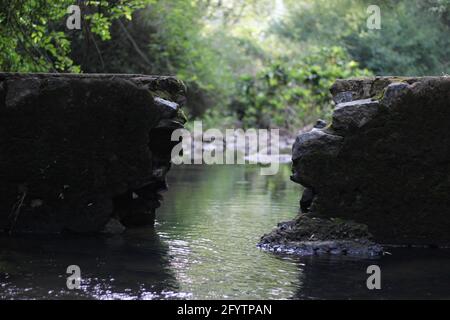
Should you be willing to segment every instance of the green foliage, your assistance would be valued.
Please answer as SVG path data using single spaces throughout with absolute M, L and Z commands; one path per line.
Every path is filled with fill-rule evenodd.
M 68 15 L 67 10 L 70 5 L 79 4 L 83 12 L 84 23 L 83 27 L 104 40 L 110 39 L 109 28 L 114 20 L 123 17 L 131 18 L 131 13 L 135 10 L 150 2 L 146 0 L 117 0 L 113 1 L 99 0 L 89 0 L 76 2 L 72 0 L 9 0 L 0 2 L 0 71 L 27 72 L 47 72 L 52 71 L 81 72 L 80 66 L 76 65 L 71 57 L 71 42 L 65 24 Z
M 219 95 L 227 92 L 226 84 L 231 82 L 232 73 L 228 64 L 220 53 L 221 48 L 216 49 L 214 45 L 214 38 L 203 35 L 204 24 L 201 18 L 205 13 L 205 9 L 191 1 L 179 0 L 168 1 L 161 1 L 150 7 L 142 13 L 141 19 L 152 25 L 153 32 L 153 41 L 148 44 L 149 52 L 154 64 L 163 72 L 176 75 L 182 80 L 188 83 L 194 83 L 198 89 L 206 91 L 214 91 Z
M 338 45 L 344 47 L 356 61 L 360 62 L 362 66 L 367 68 L 380 75 L 401 75 L 406 76 L 439 75 L 450 72 L 450 27 L 448 14 L 450 7 L 448 0 L 404 0 L 394 1 L 384 0 L 377 3 L 381 9 L 381 30 L 369 30 L 366 25 L 368 16 L 366 9 L 371 2 L 364 0 L 320 0 L 312 1 L 304 0 L 292 5 L 289 17 L 274 27 L 275 32 L 284 38 L 301 46 L 303 52 L 308 45 L 316 45 L 327 46 Z
M 188 112 L 192 118 L 201 116 L 207 126 L 222 126 L 282 127 L 293 131 L 316 120 L 330 116 L 331 104 L 328 89 L 337 78 L 374 74 L 387 75 L 438 75 L 450 73 L 450 0 L 380 0 L 376 2 L 381 8 L 382 30 L 368 30 L 366 24 L 369 0 L 284 0 L 284 16 L 280 15 L 280 1 L 271 0 L 24 0 L 0 1 L 0 70 L 26 72 L 87 72 L 132 73 L 175 75 L 186 83 L 188 88 Z M 76 3 L 82 8 L 82 31 L 70 31 L 66 29 L 67 7 Z
M 84 72 L 135 73 L 174 75 L 185 82 L 188 88 L 188 109 L 192 116 L 201 116 L 206 109 L 213 109 L 225 106 L 234 94 L 236 81 L 243 73 L 253 71 L 255 64 L 254 55 L 264 56 L 257 44 L 249 39 L 231 35 L 228 27 L 221 27 L 222 23 L 210 14 L 218 5 L 217 1 L 154 0 L 146 7 L 133 13 L 132 20 L 121 19 L 113 22 L 109 28 L 110 39 L 106 41 L 97 41 L 93 37 L 86 39 L 79 37 L 75 33 L 72 40 L 73 48 L 72 57 Z M 230 14 L 228 20 L 236 17 Z M 225 12 L 230 12 L 231 8 L 227 8 Z
M 148 45 L 148 53 L 154 66 L 150 72 L 175 75 L 186 83 L 188 88 L 188 106 L 194 116 L 203 115 L 204 109 L 218 109 L 226 107 L 236 92 L 236 83 L 242 74 L 255 71 L 257 62 L 264 57 L 264 53 L 256 41 L 239 35 L 233 35 L 234 25 L 242 16 L 244 11 L 248 13 L 258 5 L 265 5 L 266 0 L 249 0 L 214 1 L 198 0 L 194 1 L 178 0 L 159 1 L 140 13 L 140 20 L 146 23 L 152 31 L 152 38 Z
M 371 74 L 368 70 L 360 69 L 358 63 L 350 59 L 344 50 L 338 47 L 319 49 L 298 61 L 279 61 L 272 63 L 254 77 L 248 76 L 241 79 L 239 99 L 234 104 L 237 113 L 242 120 L 245 126 L 258 127 L 278 127 L 290 129 L 295 129 L 313 122 L 320 117 L 329 117 L 332 109 L 331 98 L 328 90 L 336 79 L 357 76 L 366 76 Z

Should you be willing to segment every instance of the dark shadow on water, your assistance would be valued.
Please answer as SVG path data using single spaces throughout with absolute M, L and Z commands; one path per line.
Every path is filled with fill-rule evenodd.
M 391 254 L 380 258 L 364 259 L 358 259 L 347 257 L 312 257 L 299 259 L 300 279 L 300 285 L 293 299 L 450 299 L 450 250 L 407 248 L 393 248 L 388 250 Z M 369 276 L 366 272 L 369 265 L 378 265 L 381 270 L 381 290 L 368 290 L 366 283 Z
M 57 236 L 53 235 L 45 236 L 0 236 L 0 246 L 2 250 L 0 254 L 0 299 L 7 299 L 147 299 L 176 298 L 178 285 L 169 265 L 168 248 L 160 239 L 153 228 L 147 228 L 127 232 L 119 236 L 84 236 L 73 235 Z M 66 270 L 69 265 L 78 265 L 81 270 L 82 281 L 80 290 L 68 290 L 66 284 L 67 277 Z

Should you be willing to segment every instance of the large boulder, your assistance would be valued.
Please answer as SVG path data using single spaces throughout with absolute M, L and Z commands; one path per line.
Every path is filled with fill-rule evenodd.
M 180 108 L 186 98 L 184 84 L 174 78 L 133 75 L 120 75 L 18 74 L 0 73 L 0 230 L 11 232 L 38 232 L 43 233 L 67 231 L 78 232 L 122 232 L 121 224 L 127 227 L 153 223 L 155 210 L 159 205 L 160 197 L 158 192 L 166 188 L 165 176 L 170 167 L 170 155 L 173 144 L 170 139 L 172 131 L 183 126 L 185 120 Z
M 336 105 L 331 124 L 324 129 L 316 129 L 299 137 L 293 148 L 293 180 L 307 187 L 310 194 L 312 189 L 314 194 L 309 210 L 311 216 L 346 219 L 365 224 L 377 242 L 388 244 L 412 244 L 446 246 L 450 245 L 450 77 L 403 78 L 383 77 L 382 78 L 338 80 L 331 89 Z

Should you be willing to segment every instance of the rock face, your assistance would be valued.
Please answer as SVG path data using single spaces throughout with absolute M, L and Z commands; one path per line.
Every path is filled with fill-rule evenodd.
M 324 129 L 314 129 L 310 132 L 299 136 L 293 148 L 293 180 L 308 188 L 310 201 L 309 214 L 317 217 L 346 219 L 365 224 L 377 242 L 387 244 L 410 244 L 448 246 L 450 242 L 450 77 L 401 78 L 388 77 L 384 78 L 338 80 L 331 89 L 336 105 L 331 124 Z
M 170 155 L 174 142 L 170 141 L 172 131 L 183 126 L 185 120 L 180 108 L 185 101 L 185 86 L 175 78 L 132 75 L 0 74 L 0 230 L 12 232 L 35 232 L 44 233 L 68 231 L 77 232 L 121 232 L 121 224 L 127 227 L 153 223 L 155 210 L 159 205 L 160 197 L 158 193 L 166 188 L 165 176 L 170 167 Z

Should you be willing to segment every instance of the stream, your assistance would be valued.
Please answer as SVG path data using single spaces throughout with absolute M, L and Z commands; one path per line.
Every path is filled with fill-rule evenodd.
M 298 211 L 301 187 L 289 181 L 290 165 L 282 165 L 277 176 L 261 176 L 258 166 L 188 166 L 174 167 L 169 174 L 169 188 L 162 206 L 157 212 L 156 227 L 131 230 L 120 236 L 53 235 L 41 236 L 0 236 L 0 299 L 359 299 L 450 298 L 450 250 L 407 248 L 388 248 L 389 254 L 379 258 L 361 259 L 346 257 L 297 257 L 276 255 L 259 250 L 256 245 L 260 237 L 274 228 L 278 222 L 292 219 Z M 368 290 L 366 268 L 371 265 L 379 265 L 382 273 L 382 290 Z M 82 280 L 80 289 L 68 290 L 66 268 L 71 265 L 79 265 Z

